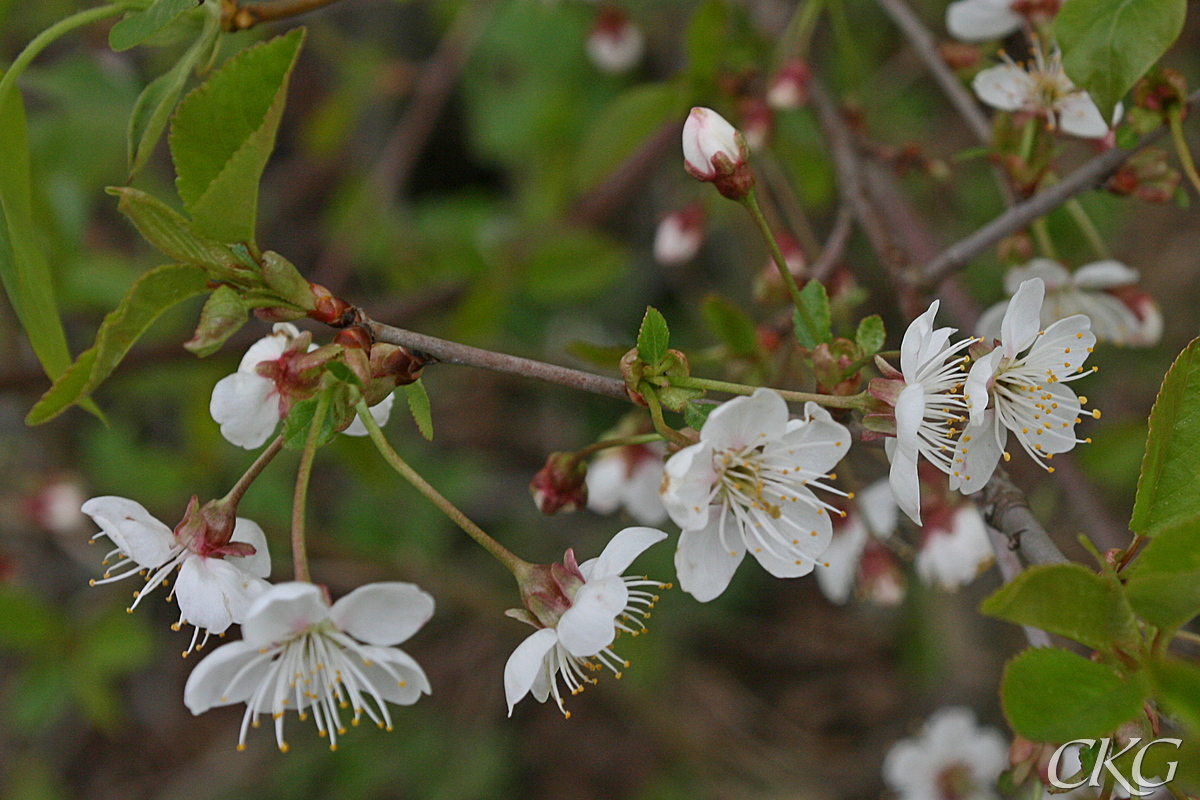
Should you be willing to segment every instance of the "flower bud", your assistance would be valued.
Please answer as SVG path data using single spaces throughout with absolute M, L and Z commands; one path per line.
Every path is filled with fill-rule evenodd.
M 81 511 L 81 507 L 88 498 L 79 479 L 69 475 L 54 475 L 38 488 L 34 494 L 25 500 L 24 509 L 29 518 L 40 527 L 54 534 L 65 535 L 78 532 L 85 527 L 88 519 Z
M 883 606 L 896 606 L 902 602 L 906 593 L 906 578 L 894 554 L 882 543 L 872 537 L 865 545 L 860 562 L 858 580 L 859 594 L 867 600 Z
M 587 503 L 587 488 L 586 484 L 587 464 L 569 452 L 557 452 L 550 455 L 542 469 L 536 473 L 529 486 L 530 491 L 536 505 L 543 514 L 554 515 L 560 511 L 573 512 Z
M 745 141 L 751 151 L 758 151 L 765 147 L 770 138 L 774 124 L 774 115 L 771 108 L 764 99 L 757 97 L 748 97 L 741 100 L 738 105 Z
M 956 71 L 963 71 L 971 69 L 977 65 L 981 59 L 980 49 L 977 45 L 958 42 L 943 42 L 938 45 L 938 52 L 949 67 Z
M 562 563 L 533 565 L 519 580 L 520 594 L 524 607 L 536 622 L 536 626 L 555 628 L 561 617 L 572 605 L 576 595 L 585 582 L 572 549 L 568 549 Z M 524 619 L 524 615 L 508 612 L 509 616 Z
M 1157 148 L 1146 148 L 1127 159 L 1118 169 L 1105 185 L 1108 190 L 1119 195 L 1133 195 L 1147 202 L 1160 203 L 1168 202 L 1174 197 L 1182 179 L 1180 172 L 1170 165 L 1166 152 Z
M 812 352 L 813 368 L 817 383 L 816 389 L 819 393 L 848 396 L 858 393 L 861 383 L 861 370 L 845 377 L 844 374 L 854 363 L 859 352 L 856 344 L 844 338 L 837 338 L 831 343 L 819 343 Z
M 605 5 L 598 10 L 593 27 L 587 40 L 586 46 L 588 55 L 597 68 L 604 72 L 618 74 L 630 71 L 640 62 L 644 51 L 644 37 L 622 9 L 616 6 Z
M 1187 114 L 1187 88 L 1186 81 L 1182 74 L 1172 69 L 1160 69 L 1141 79 L 1134 87 L 1133 96 L 1136 106 L 1155 112 L 1161 113 L 1173 106 L 1178 105 L 1182 108 L 1183 114 Z
M 755 182 L 747 164 L 748 148 L 745 138 L 727 121 L 713 110 L 695 106 L 684 125 L 682 141 L 686 169 L 695 179 L 713 183 L 720 193 L 729 199 L 742 200 Z
M 705 217 L 703 208 L 698 202 L 684 208 L 671 212 L 661 220 L 655 234 L 654 247 L 655 258 L 662 266 L 669 267 L 682 265 L 695 257 L 704 240 L 704 231 Z
M 793 59 L 784 64 L 771 81 L 766 97 L 767 105 L 776 110 L 787 110 L 796 109 L 806 105 L 809 99 L 809 84 L 811 77 L 811 70 L 807 63 L 798 59 Z
M 345 301 L 335 297 L 327 288 L 317 284 L 310 284 L 315 300 L 315 308 L 307 314 L 310 318 L 335 327 L 345 327 L 354 321 L 355 308 Z

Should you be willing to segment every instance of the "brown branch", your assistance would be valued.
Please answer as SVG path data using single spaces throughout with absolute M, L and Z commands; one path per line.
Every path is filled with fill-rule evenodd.
M 1114 147 L 1093 158 L 1057 183 L 1010 209 L 973 233 L 957 242 L 932 259 L 925 265 L 917 282 L 919 288 L 932 291 L 945 277 L 962 268 L 971 260 L 1005 237 L 1022 229 L 1034 221 L 1062 205 L 1076 195 L 1095 187 L 1117 170 L 1128 157 L 1158 140 L 1167 132 L 1163 126 L 1142 137 L 1133 149 Z M 1187 104 L 1192 107 L 1200 102 L 1200 90 L 1189 96 Z
M 1005 584 L 1009 583 L 1017 577 L 1024 569 L 1017 555 L 1009 545 L 1009 540 L 1005 534 L 987 524 L 986 532 L 994 553 L 998 569 Z M 1030 645 L 1034 647 L 1049 647 L 1053 644 L 1048 634 L 1043 630 L 1022 624 L 1023 630 Z
M 293 17 L 319 9 L 332 3 L 337 0 L 275 0 L 275 2 L 260 2 L 241 4 L 235 0 L 222 0 L 222 25 L 226 31 L 234 32 L 248 29 L 262 23 Z
M 843 257 L 853 230 L 854 213 L 847 203 L 843 203 L 839 207 L 834 223 L 828 237 L 817 258 L 811 265 L 811 275 L 814 280 L 822 281 L 828 276 Z
M 982 491 L 983 503 L 992 507 L 986 515 L 987 522 L 1007 537 L 1009 547 L 1019 552 L 1028 563 L 1036 565 L 1069 562 L 1052 540 L 1030 509 L 1024 494 L 1010 479 L 1002 467 L 997 467 L 995 472 Z

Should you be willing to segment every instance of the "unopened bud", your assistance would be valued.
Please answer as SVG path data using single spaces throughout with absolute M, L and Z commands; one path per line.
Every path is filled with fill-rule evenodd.
M 978 46 L 959 42 L 943 42 L 938 45 L 938 50 L 942 58 L 951 69 L 957 71 L 965 71 L 973 68 L 981 61 L 981 54 Z
M 385 343 L 375 343 L 370 350 L 371 373 L 373 378 L 392 378 L 395 386 L 409 385 L 419 379 L 425 366 L 435 360 L 426 354 L 403 347 Z
M 684 125 L 682 141 L 686 169 L 695 179 L 713 183 L 720 193 L 729 199 L 740 200 L 746 197 L 755 182 L 747 164 L 748 148 L 745 138 L 726 120 L 713 110 L 701 107 L 694 107 Z
M 1187 111 L 1187 87 L 1186 80 L 1180 72 L 1172 69 L 1160 69 L 1143 78 L 1134 86 L 1133 97 L 1135 105 L 1153 112 L 1161 113 L 1176 105 L 1180 106 L 1185 116 Z
M 809 85 L 811 78 L 811 69 L 807 63 L 796 58 L 784 64 L 771 81 L 766 97 L 767 104 L 772 108 L 778 110 L 787 110 L 796 109 L 806 105 L 809 99 Z
M 656 231 L 654 243 L 654 256 L 661 265 L 669 267 L 682 265 L 694 258 L 703 242 L 705 218 L 703 208 L 698 202 L 684 208 L 670 213 L 662 219 Z
M 334 327 L 346 327 L 354 321 L 354 307 L 345 301 L 333 296 L 329 290 L 318 284 L 310 284 L 315 300 L 315 308 L 307 314 L 310 318 Z
M 573 453 L 565 452 L 557 452 L 550 455 L 542 469 L 536 473 L 529 486 L 531 494 L 539 510 L 545 515 L 553 515 L 561 511 L 572 512 L 585 505 L 587 500 L 587 489 L 586 482 L 587 464 Z
M 744 137 L 748 147 L 752 151 L 758 151 L 765 147 L 770 138 L 774 125 L 774 114 L 771 108 L 764 99 L 757 97 L 748 97 L 741 100 L 738 105 Z
M 641 60 L 644 50 L 644 36 L 619 6 L 605 5 L 598 10 L 594 25 L 589 35 L 586 45 L 588 54 L 592 62 L 601 70 L 608 73 L 617 74 L 627 72 L 635 67 Z

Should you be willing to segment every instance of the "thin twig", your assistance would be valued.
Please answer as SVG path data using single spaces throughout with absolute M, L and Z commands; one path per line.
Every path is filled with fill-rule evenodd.
M 1005 584 L 1009 583 L 1017 577 L 1024 569 L 1017 555 L 1009 546 L 1009 540 L 1005 534 L 988 525 L 986 531 L 996 559 L 997 566 Z M 1051 647 L 1052 643 L 1048 634 L 1043 630 L 1029 626 L 1022 625 L 1023 630 L 1030 645 L 1034 647 Z
M 811 265 L 811 275 L 814 280 L 823 281 L 832 271 L 837 264 L 842 260 L 851 235 L 853 231 L 854 214 L 848 203 L 844 202 L 839 207 L 835 220 L 828 237 L 816 260 Z
M 957 242 L 929 261 L 922 270 L 919 280 L 919 288 L 931 290 L 948 275 L 962 268 L 971 260 L 1005 237 L 1018 231 L 1067 202 L 1071 198 L 1098 185 L 1113 173 L 1130 156 L 1162 138 L 1168 132 L 1164 126 L 1142 137 L 1133 149 L 1114 147 L 1096 156 L 1054 185 L 1013 207 L 973 233 Z M 1200 102 L 1200 90 L 1188 97 L 1188 105 L 1193 106 Z
M 241 4 L 233 0 L 222 0 L 222 24 L 227 31 L 241 31 L 262 23 L 293 17 L 319 9 L 337 0 L 276 0 L 272 2 L 260 2 Z
M 986 516 L 988 523 L 1007 537 L 1009 547 L 1019 552 L 1029 564 L 1038 564 L 1068 563 L 1068 560 L 1054 543 L 1030 509 L 1024 494 L 1009 478 L 1003 468 L 998 467 L 982 491 L 983 503 L 991 507 Z

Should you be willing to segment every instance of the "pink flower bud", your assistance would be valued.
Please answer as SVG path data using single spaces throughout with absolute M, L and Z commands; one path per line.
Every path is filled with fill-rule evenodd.
M 586 504 L 587 498 L 587 489 L 586 482 L 587 464 L 577 458 L 574 453 L 556 452 L 549 456 L 543 468 L 536 473 L 529 486 L 530 492 L 539 510 L 546 515 L 552 515 L 561 511 L 572 512 Z
M 670 267 L 684 264 L 696 256 L 703 241 L 705 217 L 702 206 L 697 203 L 682 209 L 673 211 L 662 219 L 656 231 L 654 243 L 654 256 L 661 265 Z
M 772 80 L 766 96 L 766 102 L 772 108 L 778 110 L 789 110 L 799 108 L 807 104 L 809 97 L 808 87 L 811 76 L 811 70 L 806 62 L 798 60 L 792 60 L 785 63 Z
M 682 141 L 686 169 L 695 179 L 713 183 L 723 196 L 737 200 L 744 198 L 753 184 L 753 177 L 747 165 L 748 149 L 745 138 L 726 120 L 710 108 L 694 107 L 684 125 Z
M 627 72 L 637 66 L 641 59 L 644 51 L 644 38 L 639 30 L 630 20 L 626 13 L 619 7 L 606 5 L 599 9 L 593 27 L 586 44 L 587 52 L 591 60 L 601 71 L 614 74 Z

